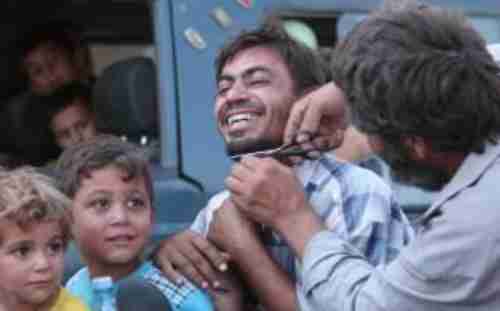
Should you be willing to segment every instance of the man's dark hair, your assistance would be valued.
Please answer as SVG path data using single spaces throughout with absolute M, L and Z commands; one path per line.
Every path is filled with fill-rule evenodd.
M 332 64 L 334 79 L 345 92 L 352 108 L 353 119 L 363 132 L 379 135 L 386 144 L 399 145 L 404 138 L 421 137 L 427 141 L 435 152 L 483 152 L 486 142 L 496 142 L 500 129 L 500 70 L 488 52 L 484 41 L 460 13 L 438 8 L 408 5 L 397 8 L 387 8 L 371 15 L 362 22 L 337 46 Z
M 90 176 L 93 171 L 102 169 L 106 167 L 113 166 L 123 170 L 126 174 L 126 180 L 130 180 L 140 176 L 144 177 L 146 189 L 152 203 L 154 197 L 153 192 L 152 179 L 149 171 L 148 162 L 143 150 L 138 146 L 111 135 L 100 135 L 96 137 L 65 149 L 57 162 L 56 170 L 60 187 L 64 194 L 73 199 L 80 187 L 83 179 Z
M 275 51 L 280 55 L 287 66 L 294 82 L 295 92 L 299 94 L 310 88 L 321 85 L 326 82 L 326 73 L 322 62 L 319 56 L 315 51 L 296 41 L 287 34 L 280 20 L 276 16 L 272 16 L 262 23 L 260 27 L 252 31 L 243 31 L 235 38 L 226 43 L 219 52 L 215 61 L 216 75 L 217 82 L 221 75 L 223 69 L 227 62 L 230 62 L 235 55 L 244 50 L 259 46 L 267 47 Z
M 49 118 L 49 122 L 53 119 L 55 115 L 62 111 L 69 106 L 74 104 L 75 100 L 79 99 L 83 99 L 83 103 L 90 113 L 95 112 L 91 103 L 91 89 L 86 85 L 80 82 L 71 82 L 64 85 L 55 90 L 54 92 L 49 95 L 41 97 L 41 100 L 46 108 Z

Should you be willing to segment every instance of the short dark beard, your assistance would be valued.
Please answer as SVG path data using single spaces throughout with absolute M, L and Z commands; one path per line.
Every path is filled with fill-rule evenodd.
M 231 157 L 234 156 L 266 150 L 279 147 L 282 143 L 271 140 L 262 138 L 264 139 L 247 139 L 239 141 L 235 141 L 226 145 L 226 154 Z
M 383 158 L 391 168 L 391 173 L 395 181 L 413 185 L 426 190 L 437 191 L 443 188 L 443 186 L 449 182 L 450 178 L 444 170 L 423 163 L 419 163 L 411 159 L 408 151 L 406 147 L 402 145 L 396 146 L 392 144 L 385 143 L 383 150 L 380 154 L 381 158 Z

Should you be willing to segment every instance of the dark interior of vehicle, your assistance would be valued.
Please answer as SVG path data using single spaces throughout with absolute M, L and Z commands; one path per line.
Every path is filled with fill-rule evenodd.
M 1 21 L 0 32 L 2 39 L 0 43 L 0 49 L 1 53 L 0 66 L 3 70 L 0 76 L 0 104 L 23 89 L 23 83 L 16 74 L 13 61 L 16 51 L 14 47 L 22 34 L 38 24 L 50 21 L 69 21 L 82 29 L 84 40 L 90 42 L 111 43 L 115 42 L 126 43 L 152 43 L 153 35 L 148 1 L 134 0 L 111 0 L 103 1 L 81 0 L 61 0 L 41 1 L 19 0 L 5 0 L 0 2 L 0 17 Z

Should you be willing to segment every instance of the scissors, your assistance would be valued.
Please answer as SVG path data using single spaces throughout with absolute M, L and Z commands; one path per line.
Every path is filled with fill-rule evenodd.
M 312 142 L 318 135 L 314 133 L 309 133 L 308 131 L 307 135 L 308 139 L 300 143 L 295 140 L 297 139 L 292 140 L 292 142 L 284 144 L 276 148 L 268 149 L 265 150 L 247 153 L 231 156 L 231 159 L 235 160 L 239 160 L 243 157 L 248 156 L 260 157 L 261 158 L 268 157 L 272 157 L 278 159 L 295 156 L 310 160 L 316 159 L 316 157 L 309 156 L 310 152 L 317 151 L 321 153 L 325 150 L 315 146 L 312 144 L 313 148 L 304 148 L 301 146 L 303 143 Z

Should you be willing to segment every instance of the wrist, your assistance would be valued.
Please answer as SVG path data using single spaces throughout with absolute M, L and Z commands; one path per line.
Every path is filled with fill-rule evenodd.
M 307 208 L 302 208 L 291 213 L 277 220 L 276 221 L 275 229 L 283 236 L 298 258 L 302 258 L 307 243 L 314 235 L 321 231 L 325 230 L 323 223 L 317 214 L 316 215 L 310 206 Z

